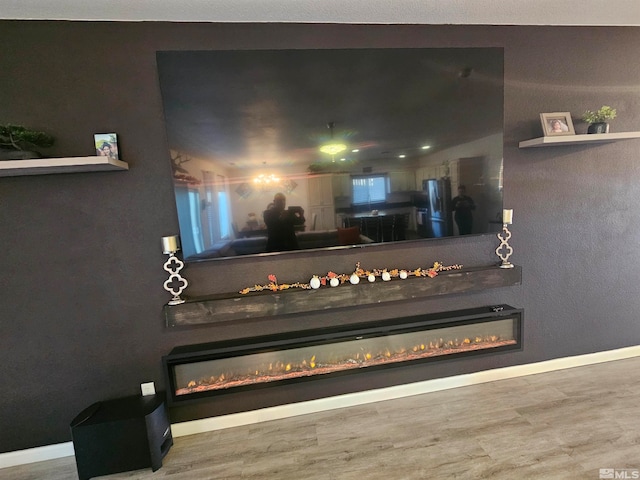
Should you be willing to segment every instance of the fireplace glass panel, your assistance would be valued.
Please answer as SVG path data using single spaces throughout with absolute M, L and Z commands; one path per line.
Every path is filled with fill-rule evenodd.
M 250 387 L 317 376 L 353 372 L 360 369 L 389 367 L 409 362 L 424 361 L 458 355 L 493 351 L 519 347 L 521 313 L 518 311 L 499 318 L 486 317 L 477 319 L 462 318 L 458 323 L 449 319 L 445 323 L 429 322 L 423 324 L 409 323 L 403 325 L 401 321 L 391 326 L 373 327 L 327 335 L 304 337 L 304 331 L 299 338 L 270 345 L 263 342 L 252 344 L 248 339 L 246 348 L 219 349 L 207 350 L 199 355 L 169 362 L 170 380 L 175 400 L 191 395 L 199 398 L 204 392 L 219 393 L 242 387 Z

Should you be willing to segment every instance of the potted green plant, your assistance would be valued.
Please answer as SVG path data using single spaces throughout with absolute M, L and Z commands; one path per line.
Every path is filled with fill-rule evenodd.
M 609 133 L 609 126 L 608 121 L 614 119 L 617 115 L 617 110 L 609 106 L 604 105 L 599 109 L 595 111 L 588 110 L 584 112 L 582 119 L 589 124 L 587 133 L 591 134 L 596 133 Z
M 8 124 L 4 125 L 0 125 L 0 159 L 5 160 L 12 160 L 34 158 L 39 158 L 43 156 L 32 148 L 46 148 L 51 147 L 54 143 L 54 137 L 44 132 L 31 130 L 19 125 Z

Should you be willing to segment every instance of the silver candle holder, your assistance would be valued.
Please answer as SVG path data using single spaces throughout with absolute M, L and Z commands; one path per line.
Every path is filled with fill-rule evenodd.
M 167 305 L 176 305 L 186 302 L 180 296 L 188 285 L 188 281 L 178 273 L 184 268 L 184 263 L 174 255 L 180 250 L 180 241 L 178 235 L 171 236 L 162 237 L 162 243 L 163 253 L 169 255 L 169 257 L 163 266 L 165 271 L 169 272 L 169 277 L 164 283 L 164 289 L 172 294 L 172 298 Z
M 500 245 L 496 249 L 496 254 L 501 260 L 500 268 L 512 268 L 515 266 L 508 261 L 508 259 L 513 253 L 513 249 L 508 242 L 511 237 L 511 233 L 508 228 L 508 225 L 512 224 L 513 216 L 513 209 L 503 209 L 503 224 L 502 231 L 496 235 L 500 241 Z

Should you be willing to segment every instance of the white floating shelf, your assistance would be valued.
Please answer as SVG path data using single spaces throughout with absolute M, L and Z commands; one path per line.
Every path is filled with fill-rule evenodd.
M 33 159 L 0 161 L 0 177 L 31 175 L 85 172 L 104 171 L 110 171 L 129 170 L 128 164 L 122 161 L 103 156 L 89 156 L 87 157 L 47 158 Z
M 525 148 L 542 147 L 564 145 L 570 145 L 594 143 L 603 143 L 636 138 L 640 138 L 640 132 L 623 132 L 619 133 L 593 134 L 572 135 L 550 136 L 541 137 L 519 142 L 519 148 Z

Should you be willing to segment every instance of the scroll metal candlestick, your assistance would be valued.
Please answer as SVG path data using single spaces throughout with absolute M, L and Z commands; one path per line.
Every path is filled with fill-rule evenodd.
M 512 223 L 513 219 L 513 209 L 503 209 L 503 225 L 502 232 L 498 233 L 497 236 L 500 241 L 500 245 L 496 249 L 496 253 L 502 261 L 499 268 L 512 268 L 515 266 L 508 261 L 508 259 L 513 253 L 513 248 L 507 243 L 511 237 L 511 233 L 508 228 L 508 225 Z
M 169 255 L 168 259 L 164 264 L 164 270 L 170 274 L 168 280 L 164 282 L 164 289 L 169 292 L 173 296 L 167 305 L 176 305 L 186 302 L 180 296 L 188 285 L 187 280 L 181 276 L 179 272 L 184 268 L 184 263 L 174 255 L 180 250 L 180 242 L 178 236 L 169 236 L 162 238 L 163 253 Z

